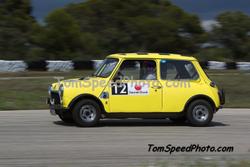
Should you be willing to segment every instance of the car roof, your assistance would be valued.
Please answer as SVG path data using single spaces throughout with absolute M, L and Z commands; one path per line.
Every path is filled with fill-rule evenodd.
M 106 57 L 109 58 L 115 58 L 132 59 L 167 59 L 184 60 L 194 61 L 197 60 L 193 57 L 187 56 L 183 56 L 179 54 L 165 53 L 116 53 L 118 54 L 113 54 Z

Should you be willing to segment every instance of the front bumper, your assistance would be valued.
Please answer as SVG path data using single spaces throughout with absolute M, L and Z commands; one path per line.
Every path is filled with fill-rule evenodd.
M 47 98 L 47 103 L 49 106 L 50 111 L 51 115 L 58 115 L 58 111 L 63 110 L 64 109 L 62 105 L 60 104 L 55 104 L 54 100 L 51 98 Z
M 58 115 L 58 112 L 64 109 L 61 102 L 61 99 L 58 93 L 56 92 L 52 92 L 51 91 L 50 96 L 51 97 L 47 98 L 47 104 L 48 104 L 50 109 L 50 113 L 53 115 Z
M 54 99 L 48 98 L 47 99 L 47 104 L 49 105 L 50 109 L 59 110 L 59 109 L 63 109 L 63 108 L 62 104 L 55 104 L 53 100 Z

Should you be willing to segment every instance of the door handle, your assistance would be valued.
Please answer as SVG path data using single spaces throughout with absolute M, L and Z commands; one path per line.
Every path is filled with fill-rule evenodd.
M 157 89 L 161 89 L 163 87 L 159 86 L 153 86 L 150 88 Z

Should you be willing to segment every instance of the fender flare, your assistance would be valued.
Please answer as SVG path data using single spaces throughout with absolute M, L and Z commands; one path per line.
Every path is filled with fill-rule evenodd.
M 206 95 L 202 94 L 198 94 L 198 95 L 193 96 L 190 98 L 189 99 L 186 103 L 184 107 L 183 112 L 186 112 L 187 108 L 191 102 L 195 101 L 196 100 L 201 99 L 205 100 L 209 102 L 213 108 L 214 112 L 216 111 L 216 107 L 215 103 L 212 98 Z
M 81 100 L 86 99 L 91 99 L 97 102 L 99 105 L 103 113 L 104 112 L 105 112 L 104 106 L 102 102 L 95 96 L 90 94 L 81 94 L 77 96 L 69 103 L 68 108 L 72 111 L 73 108 L 75 104 Z

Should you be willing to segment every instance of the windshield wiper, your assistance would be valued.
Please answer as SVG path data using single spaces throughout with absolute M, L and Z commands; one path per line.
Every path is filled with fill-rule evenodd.
M 94 77 L 105 78 L 105 77 L 101 75 L 97 75 Z
M 88 75 L 87 77 L 83 77 L 79 78 L 79 80 L 83 80 L 89 77 Z M 92 75 L 91 73 L 91 77 L 95 77 L 97 76 L 93 73 Z
M 79 79 L 79 80 L 83 80 L 87 77 L 82 77 L 80 78 Z

